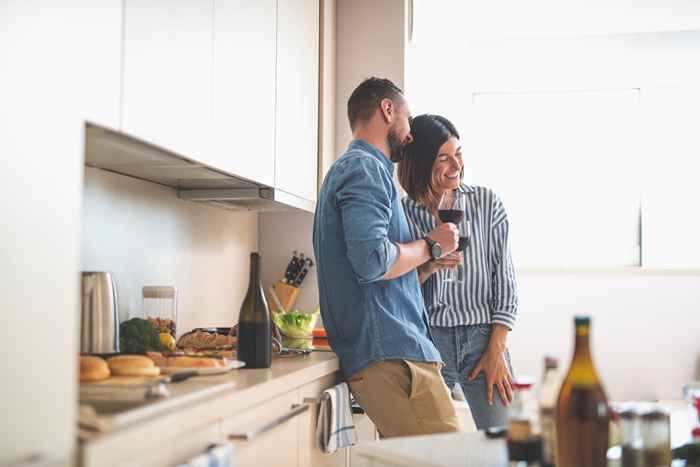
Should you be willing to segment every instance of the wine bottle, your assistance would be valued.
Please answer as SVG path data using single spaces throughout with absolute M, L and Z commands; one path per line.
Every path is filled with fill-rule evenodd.
M 260 254 L 252 253 L 250 258 L 250 276 L 248 289 L 240 310 L 239 318 L 237 358 L 246 363 L 245 368 L 269 368 L 271 364 L 271 327 L 269 310 L 263 290 L 260 278 Z
M 557 399 L 556 418 L 557 456 L 558 467 L 605 467 L 607 463 L 607 455 L 609 432 L 609 416 L 607 398 L 593 363 L 589 344 L 590 317 L 575 317 L 575 348 L 571 365 L 563 382 Z

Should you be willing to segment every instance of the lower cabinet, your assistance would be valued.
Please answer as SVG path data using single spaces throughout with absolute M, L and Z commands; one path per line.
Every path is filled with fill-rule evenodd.
M 373 423 L 366 414 L 354 414 L 353 419 L 358 439 L 358 444 L 360 444 L 378 439 L 375 425 Z M 349 465 L 345 467 L 361 467 L 366 464 L 364 460 L 360 459 L 355 448 L 351 448 Z
M 162 467 L 170 467 L 177 465 L 202 453 L 208 446 L 220 442 L 220 424 L 211 424 L 190 429 L 186 436 L 182 435 L 175 438 L 156 442 L 144 440 L 141 449 L 133 449 L 134 457 L 128 460 L 112 463 L 111 461 L 95 462 L 94 466 L 105 465 L 120 467 L 141 467 L 145 466 Z
M 298 438 L 301 415 L 309 408 L 299 404 L 299 391 L 295 390 L 277 397 L 264 403 L 222 421 L 222 433 L 224 440 L 230 441 L 234 444 L 233 457 L 233 464 L 237 467 L 256 466 L 299 467 L 299 447 Z
M 331 455 L 323 454 L 316 443 L 316 428 L 320 398 L 324 390 L 336 385 L 336 372 L 280 394 L 224 418 L 213 418 L 205 425 L 202 417 L 193 417 L 197 410 L 196 405 L 172 415 L 174 422 L 155 421 L 152 428 L 141 427 L 142 434 L 128 433 L 93 442 L 81 447 L 79 465 L 83 467 L 170 467 L 183 463 L 204 452 L 209 445 L 230 442 L 233 446 L 232 467 L 351 467 L 351 448 L 341 449 Z M 354 416 L 360 442 L 374 439 L 374 427 L 366 416 Z M 210 411 L 213 404 L 221 404 L 221 413 L 225 413 L 225 400 L 208 402 Z

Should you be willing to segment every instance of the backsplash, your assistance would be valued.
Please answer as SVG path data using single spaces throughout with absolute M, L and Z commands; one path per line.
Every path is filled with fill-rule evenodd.
M 178 200 L 173 189 L 93 168 L 86 168 L 85 172 L 82 213 L 81 270 L 98 270 L 111 271 L 114 275 L 118 290 L 120 321 L 140 315 L 142 306 L 141 288 L 145 285 L 172 285 L 178 288 L 178 333 L 202 326 L 230 326 L 237 320 L 238 310 L 248 287 L 249 253 L 258 249 L 258 214 L 245 212 L 235 213 Z
M 281 212 L 279 213 L 261 213 L 259 223 L 260 229 L 259 244 L 262 257 L 262 280 L 265 288 L 279 280 L 282 279 L 293 250 L 301 252 L 315 260 L 312 241 L 314 215 L 310 213 L 298 212 Z M 309 271 L 302 285 L 295 307 L 306 312 L 311 311 L 319 304 L 316 270 L 315 264 Z

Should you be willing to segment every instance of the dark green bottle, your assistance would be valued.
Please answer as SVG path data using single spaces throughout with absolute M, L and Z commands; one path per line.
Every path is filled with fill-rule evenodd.
M 271 364 L 271 326 L 269 310 L 260 279 L 260 255 L 252 252 L 251 257 L 250 277 L 248 290 L 240 309 L 238 335 L 238 346 L 237 359 L 246 363 L 245 368 L 269 368 Z

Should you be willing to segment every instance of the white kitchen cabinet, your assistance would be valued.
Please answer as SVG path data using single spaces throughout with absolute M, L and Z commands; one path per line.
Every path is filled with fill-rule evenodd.
M 83 49 L 79 52 L 85 59 L 85 67 L 90 70 L 85 80 L 85 85 L 77 96 L 80 102 L 81 111 L 85 120 L 114 129 L 118 129 L 120 124 L 121 91 L 122 37 L 123 5 L 122 0 L 106 0 L 98 2 L 91 2 L 83 8 L 75 11 L 80 17 L 80 22 L 83 36 Z
M 214 142 L 209 160 L 214 165 L 231 173 L 273 187 L 275 180 L 275 92 L 276 24 L 277 0 L 214 0 L 213 122 Z
M 213 0 L 126 0 L 124 15 L 123 103 L 123 131 L 197 160 L 206 162 L 207 149 L 211 127 L 213 22 Z
M 130 459 L 112 463 L 111 461 L 101 465 L 111 465 L 117 467 L 141 467 L 145 466 L 156 467 L 170 467 L 183 463 L 205 452 L 208 446 L 220 443 L 221 430 L 219 423 L 213 423 L 193 428 L 185 435 L 180 435 L 174 438 L 155 442 L 151 439 L 144 439 L 142 445 L 136 446 L 132 450 Z
M 318 126 L 319 38 L 319 0 L 282 0 L 278 2 L 277 39 L 277 66 L 276 157 L 275 184 L 277 188 L 315 202 L 317 193 Z
M 299 391 L 295 389 L 237 415 L 224 419 L 222 423 L 223 440 L 231 440 L 234 444 L 234 465 L 238 467 L 257 466 L 297 467 L 299 458 L 298 434 L 301 413 L 294 412 L 299 410 Z M 249 439 L 242 439 L 245 434 L 250 434 Z

